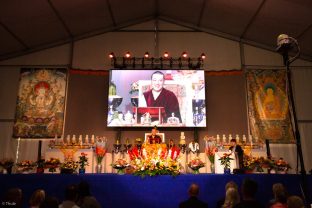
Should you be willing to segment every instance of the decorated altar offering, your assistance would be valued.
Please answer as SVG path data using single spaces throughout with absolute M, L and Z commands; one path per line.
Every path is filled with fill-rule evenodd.
M 11 174 L 13 165 L 14 165 L 13 159 L 3 158 L 5 159 L 0 160 L 0 173 L 6 173 Z
M 194 175 L 195 174 L 198 174 L 199 173 L 199 169 L 205 166 L 205 163 L 204 162 L 200 160 L 201 159 L 197 157 L 193 159 L 188 163 L 188 167 L 193 170 Z
M 124 169 L 130 165 L 126 160 L 119 158 L 121 159 L 116 160 L 112 165 L 113 168 L 116 169 L 118 174 L 124 174 Z
M 24 160 L 16 164 L 17 169 L 17 173 L 30 173 L 34 172 L 34 168 L 36 167 L 36 163 L 32 161 L 28 160 Z
M 61 164 L 59 159 L 57 158 L 55 158 L 51 157 L 51 158 L 45 161 L 45 163 L 44 167 L 48 169 L 48 171 L 52 173 L 56 172 L 56 168 L 58 168 L 60 164 Z
M 71 174 L 77 171 L 75 170 L 78 168 L 78 164 L 80 163 L 73 161 L 75 160 L 68 160 L 63 163 L 61 163 L 60 168 L 60 173 L 69 174 Z
M 280 158 L 274 162 L 274 168 L 273 168 L 276 172 L 277 173 L 283 174 L 287 173 L 288 170 L 292 168 L 291 167 L 283 158 Z
M 180 174 L 180 168 L 179 159 L 177 158 L 173 160 L 167 153 L 166 144 L 143 144 L 141 148 L 135 147 L 128 150 L 128 152 L 130 159 L 130 163 L 133 169 L 133 175 L 143 176 L 170 175 L 176 176 L 176 175 Z
M 264 172 L 264 167 L 263 169 L 265 159 L 263 158 L 265 157 L 254 157 L 246 155 L 244 155 L 244 165 L 245 173 L 252 173 L 256 172 L 260 173 Z

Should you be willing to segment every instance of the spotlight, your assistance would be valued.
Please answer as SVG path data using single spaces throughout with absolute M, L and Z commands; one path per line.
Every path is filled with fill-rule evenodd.
M 187 58 L 188 54 L 185 52 L 183 52 L 182 55 L 183 58 Z
M 205 59 L 206 58 L 205 53 L 202 53 L 201 55 L 201 59 Z
M 163 56 L 165 57 L 163 58 L 168 58 L 169 56 L 168 52 L 165 52 Z
M 128 52 L 130 51 L 126 52 L 125 56 L 126 58 L 130 58 L 131 56 L 130 52 Z
M 146 52 L 145 51 L 144 58 L 149 58 L 149 54 L 150 53 Z
M 109 55 L 109 59 L 110 57 L 111 59 L 115 57 L 114 53 L 112 51 Z

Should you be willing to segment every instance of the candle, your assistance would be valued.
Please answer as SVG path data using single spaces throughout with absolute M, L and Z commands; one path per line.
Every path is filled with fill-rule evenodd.
M 91 143 L 94 144 L 95 142 L 95 136 L 93 134 L 91 138 Z
M 66 143 L 69 144 L 70 144 L 70 135 L 67 135 L 66 141 L 67 139 Z
M 127 146 L 129 143 L 129 139 L 127 137 L 126 142 Z
M 236 142 L 239 143 L 239 135 L 237 133 L 236 138 Z
M 82 135 L 79 135 L 79 140 L 78 138 L 79 144 L 80 145 L 82 145 Z
M 77 136 L 73 135 L 72 142 L 74 145 L 76 142 L 76 137 Z
M 217 143 L 219 143 L 220 139 L 220 137 L 218 133 L 217 135 Z
M 224 133 L 223 136 L 223 143 L 226 143 L 226 137 Z
M 89 143 L 89 139 L 88 135 L 86 135 L 85 142 L 87 145 Z
M 246 137 L 247 136 L 243 135 L 243 143 L 244 141 L 246 144 L 247 139 L 246 141 Z

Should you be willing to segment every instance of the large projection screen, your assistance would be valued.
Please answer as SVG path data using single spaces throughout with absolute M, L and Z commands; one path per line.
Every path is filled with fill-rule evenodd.
M 205 90 L 205 76 L 203 70 L 130 70 L 114 69 L 110 71 L 110 78 L 108 102 L 107 127 L 147 127 L 151 126 L 170 127 L 206 127 L 206 113 Z

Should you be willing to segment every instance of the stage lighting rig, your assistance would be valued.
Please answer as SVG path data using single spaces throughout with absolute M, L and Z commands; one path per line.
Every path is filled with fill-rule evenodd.
M 199 57 L 195 58 L 188 57 L 187 52 L 182 52 L 181 57 L 173 58 L 175 57 L 170 57 L 168 52 L 164 52 L 163 56 L 158 58 L 151 57 L 148 51 L 144 53 L 143 57 L 132 57 L 129 51 L 122 57 L 116 57 L 114 53 L 112 52 L 108 55 L 111 60 L 111 64 L 114 68 L 129 69 L 137 68 L 138 69 L 203 69 L 205 55 L 203 52 Z

